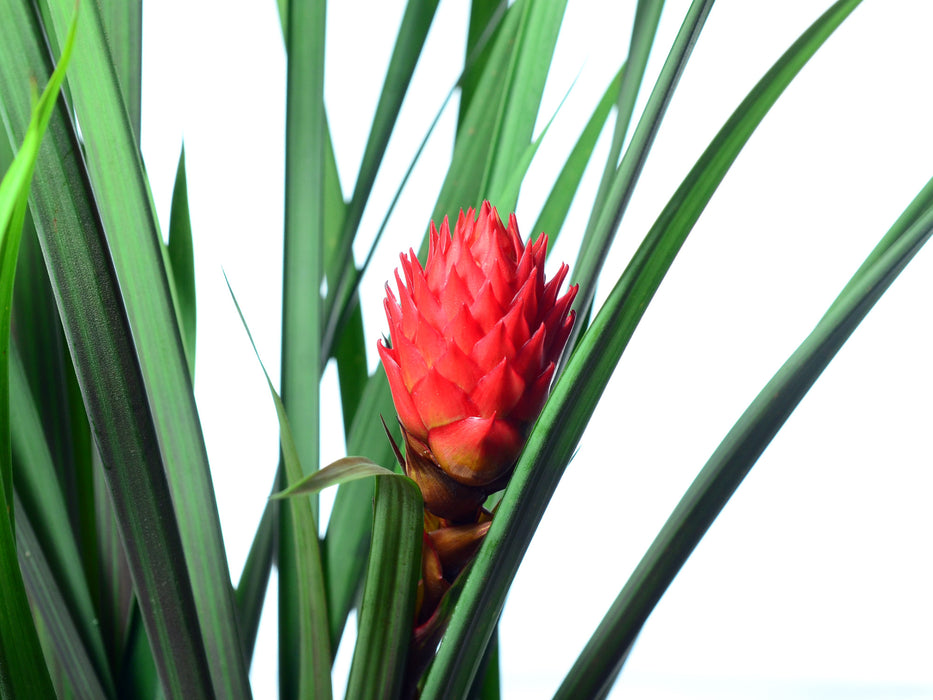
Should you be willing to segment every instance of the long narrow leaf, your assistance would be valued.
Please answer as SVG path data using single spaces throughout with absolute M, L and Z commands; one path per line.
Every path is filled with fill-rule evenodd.
M 281 368 L 281 395 L 291 420 L 303 428 L 294 436 L 298 462 L 309 474 L 317 470 L 319 455 L 322 304 L 320 296 L 323 279 L 326 133 L 323 97 L 326 0 L 308 2 L 289 0 L 286 38 L 287 64 L 285 184 Z M 278 509 L 279 629 L 279 689 L 281 698 L 295 697 L 309 671 L 300 660 L 301 646 L 300 611 L 304 603 L 300 600 L 301 576 L 294 554 L 301 538 L 306 537 L 290 520 L 294 509 Z M 309 504 L 313 521 L 318 521 L 317 497 L 310 497 Z
M 611 173 L 605 172 L 573 271 L 573 278 L 580 286 L 580 291 L 573 306 L 581 316 L 588 313 L 595 292 L 596 280 L 603 266 L 616 231 L 629 202 L 650 149 L 683 70 L 712 7 L 714 0 L 693 0 L 654 87 L 618 170 L 613 159 Z M 573 331 L 568 342 L 571 348 L 584 328 L 580 323 Z
M 621 68 L 608 86 L 561 170 L 531 231 L 535 234 L 546 232 L 549 237 L 549 253 L 555 244 L 592 154 L 599 136 L 618 95 L 622 72 Z
M 490 152 L 480 189 L 484 196 L 495 198 L 497 205 L 499 195 L 506 190 L 513 173 L 514 164 L 519 160 L 531 142 L 547 75 L 566 5 L 566 0 L 533 1 L 525 5 L 508 68 L 502 76 L 503 90 L 491 136 Z M 504 202 L 503 209 L 511 210 Z
M 130 330 L 120 294 L 126 287 L 114 278 L 114 260 L 109 256 L 91 188 L 78 156 L 82 151 L 64 108 L 57 107 L 51 119 L 48 142 L 38 162 L 32 201 L 34 214 L 53 284 L 58 291 L 59 309 L 76 363 L 84 399 L 94 424 L 125 541 L 135 544 L 130 553 L 136 585 L 149 605 L 143 613 L 155 644 L 163 679 L 172 692 L 202 692 L 211 687 L 187 570 L 159 448 L 165 444 L 157 436 L 133 342 L 141 339 Z M 4 119 L 15 130 L 23 128 L 24 96 L 21 91 L 6 89 L 27 76 L 48 74 L 45 34 L 31 8 L 4 0 L 2 10 L 5 21 L 4 57 L 1 72 Z M 95 18 L 82 13 L 85 43 Z M 198 452 L 186 454 L 185 467 L 192 471 Z M 205 508 L 198 510 L 198 524 L 205 523 Z M 173 317 L 159 329 L 174 328 Z M 115 95 L 120 114 L 125 118 L 125 110 Z M 84 50 L 76 43 L 75 56 Z M 118 210 L 129 204 L 120 201 Z
M 373 517 L 373 538 L 359 616 L 358 634 L 347 689 L 347 697 L 376 700 L 398 697 L 404 678 L 414 619 L 416 585 L 421 573 L 421 555 L 423 520 L 423 504 L 420 488 L 407 477 L 392 474 L 390 478 L 383 477 L 376 480 L 376 493 Z
M 69 520 L 64 498 L 56 477 L 51 455 L 15 343 L 10 351 L 10 386 L 12 443 L 15 469 L 14 478 L 18 503 L 25 503 L 25 511 L 16 510 L 17 525 L 21 517 L 31 520 L 30 537 L 43 551 L 43 580 L 40 585 L 55 587 L 55 616 L 60 605 L 65 607 L 71 634 L 75 634 L 84 647 L 82 655 L 88 659 L 88 673 L 97 674 L 98 682 L 114 694 L 103 641 L 74 533 Z M 33 587 L 35 581 L 27 578 L 27 588 L 35 601 L 37 592 Z M 47 630 L 51 638 L 56 638 L 58 630 L 53 627 Z
M 339 249 L 331 269 L 336 273 L 328 277 L 333 283 L 329 288 L 324 317 L 329 320 L 332 315 L 340 315 L 336 303 L 343 299 L 350 276 L 344 273 L 351 263 L 353 242 L 393 128 L 440 0 L 409 0 L 403 16 L 364 152 L 352 198 L 348 206 L 339 243 Z
M 134 133 L 127 114 L 96 3 L 87 2 L 79 5 L 83 31 L 75 50 L 74 67 L 68 77 L 85 147 L 88 171 L 106 235 L 107 253 L 116 276 L 129 327 L 124 331 L 133 341 L 131 362 L 137 363 L 142 384 L 132 392 L 133 401 L 147 403 L 152 426 L 134 425 L 130 433 L 153 431 L 151 451 L 136 452 L 147 459 L 146 470 L 164 472 L 170 484 L 172 509 L 159 517 L 176 519 L 184 554 L 175 567 L 186 569 L 197 611 L 188 623 L 198 644 L 205 647 L 211 682 L 217 693 L 229 697 L 248 697 L 250 693 L 235 616 L 232 591 L 206 453 L 172 299 L 164 267 L 161 237 Z M 71 0 L 47 0 L 50 23 L 43 33 L 60 36 L 73 5 Z M 97 393 L 101 387 L 85 375 L 85 391 Z M 93 295 L 86 295 L 81 304 L 94 304 Z M 140 595 L 141 605 L 148 608 L 151 599 Z M 101 449 L 106 466 L 115 464 Z M 76 333 L 87 327 L 76 323 L 71 329 Z M 43 207 L 40 211 L 47 217 L 55 209 Z M 63 209 L 73 212 L 75 204 L 69 203 Z M 183 655 L 166 647 L 165 654 Z M 85 286 L 95 277 L 81 277 Z M 132 489 L 125 498 L 135 498 Z
M 415 589 L 421 570 L 421 549 L 423 526 L 423 502 L 419 488 L 411 479 L 379 465 L 367 458 L 350 456 L 336 461 L 278 494 L 275 498 L 295 498 L 332 486 L 377 477 L 373 521 L 373 538 L 361 607 L 358 631 L 346 697 L 379 699 L 398 697 L 405 674 L 415 612 Z
M 587 227 L 587 233 L 596 223 L 597 213 L 603 210 L 610 185 L 616 172 L 625 137 L 628 131 L 650 53 L 657 31 L 664 0 L 639 0 L 636 8 L 628 55 L 624 66 L 622 80 L 617 100 L 617 117 L 609 152 Z M 577 300 L 576 308 L 582 308 Z M 573 278 L 577 278 L 575 268 Z
M 17 541 L 21 556 L 21 563 L 24 579 L 29 590 L 31 599 L 39 615 L 44 622 L 44 628 L 51 641 L 55 661 L 60 665 L 75 696 L 82 698 L 97 698 L 114 697 L 115 693 L 112 681 L 106 666 L 102 667 L 89 656 L 83 632 L 73 618 L 71 610 L 56 582 L 56 578 L 28 517 L 23 514 L 17 521 Z
M 184 148 L 182 148 L 178 163 L 171 205 L 167 250 L 170 263 L 169 270 L 174 287 L 178 313 L 178 322 L 180 329 L 189 371 L 193 378 L 195 369 L 197 313 L 193 243 L 188 198 Z
M 298 637 L 297 660 L 297 698 L 331 698 L 329 633 L 326 596 L 316 523 L 309 498 L 297 498 L 290 502 L 290 511 L 294 525 L 292 558 L 295 563 Z M 279 423 L 282 458 L 289 486 L 297 484 L 305 477 L 283 402 L 276 391 L 262 362 L 244 317 L 234 295 L 233 300 L 254 351 L 261 366 L 274 403 Z
M 141 133 L 142 23 L 142 0 L 105 0 L 101 3 L 101 17 L 119 83 L 130 122 L 138 144 Z
M 41 96 L 32 109 L 21 148 L 0 182 L 0 694 L 4 697 L 55 697 L 30 610 L 14 539 L 12 460 L 10 420 L 9 360 L 11 303 L 17 258 L 29 191 L 39 152 L 39 148 L 57 100 L 74 45 L 78 19 L 73 16 L 60 60 Z
M 856 6 L 859 0 L 839 2 L 813 24 L 762 79 L 721 130 L 662 213 L 609 296 L 559 378 L 551 396 L 534 427 L 485 540 L 470 571 L 449 628 L 427 678 L 424 697 L 435 698 L 466 689 L 477 669 L 477 664 L 501 612 L 508 589 L 532 535 L 613 370 L 652 297 L 703 208 L 757 124 L 804 63 Z
M 597 696 L 608 691 L 637 635 L 662 595 L 759 457 L 844 343 L 901 271 L 933 233 L 933 209 L 927 202 L 927 209 L 909 228 L 895 227 L 878 245 L 870 258 L 872 262 L 859 270 L 815 328 L 758 395 L 716 450 L 681 500 L 622 590 L 569 673 L 555 697 L 565 699 Z

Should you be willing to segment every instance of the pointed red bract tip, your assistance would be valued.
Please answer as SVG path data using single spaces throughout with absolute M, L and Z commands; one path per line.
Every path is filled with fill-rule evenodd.
M 421 486 L 428 509 L 444 518 L 469 518 L 489 491 L 503 486 L 523 447 L 528 432 L 544 402 L 574 319 L 570 307 L 578 289 L 574 285 L 558 296 L 569 269 L 562 264 L 553 278 L 546 280 L 543 271 L 548 239 L 545 234 L 523 243 L 515 214 L 509 214 L 507 227 L 488 201 L 484 201 L 477 212 L 471 208 L 460 211 L 452 232 L 446 216 L 438 229 L 432 221 L 429 228 L 429 254 L 423 269 L 412 250 L 401 256 L 401 275 L 396 273 L 397 298 L 387 286 L 386 311 L 394 348 L 378 345 L 398 415 L 406 436 L 406 470 Z

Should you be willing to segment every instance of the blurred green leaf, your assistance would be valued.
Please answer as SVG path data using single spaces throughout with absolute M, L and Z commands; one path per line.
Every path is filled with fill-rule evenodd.
M 492 143 L 498 112 L 498 106 L 504 98 L 505 81 L 503 77 L 508 67 L 513 47 L 517 39 L 521 23 L 523 9 L 530 0 L 519 0 L 508 8 L 495 34 L 495 38 L 488 49 L 489 55 L 465 119 L 460 127 L 451 162 L 430 219 L 438 224 L 448 214 L 455 214 L 460 208 L 480 203 L 486 193 L 481 190 L 481 185 L 490 160 L 494 158 Z M 419 250 L 419 257 L 423 259 L 427 252 L 427 234 Z
M 724 175 L 754 129 L 789 82 L 823 42 L 859 2 L 850 0 L 833 5 L 775 64 L 733 114 L 694 167 L 645 238 L 568 363 L 534 427 L 488 533 L 468 575 L 446 635 L 428 675 L 423 697 L 436 698 L 468 688 L 504 603 L 505 596 L 532 535 L 621 354 L 675 256 Z
M 325 309 L 325 317 L 330 325 L 330 316 L 339 316 L 338 302 L 345 296 L 345 286 L 353 279 L 347 272 L 352 263 L 352 246 L 369 196 L 411 79 L 440 0 L 409 0 L 403 15 L 363 155 L 354 191 L 348 207 L 333 267 L 335 274 L 327 276 L 330 282 Z
M 488 58 L 486 47 L 508 6 L 508 0 L 472 0 L 464 63 L 465 68 L 460 81 L 461 89 L 458 122 L 458 134 L 463 124 Z

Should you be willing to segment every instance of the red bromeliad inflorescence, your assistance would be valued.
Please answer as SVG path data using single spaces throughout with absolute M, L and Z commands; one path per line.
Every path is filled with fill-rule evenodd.
M 441 597 L 475 552 L 492 519 L 482 505 L 488 495 L 504 488 L 546 398 L 575 317 L 570 307 L 578 288 L 573 286 L 558 296 L 569 267 L 564 263 L 549 281 L 544 275 L 547 235 L 522 243 L 514 213 L 506 229 L 493 206 L 484 201 L 477 216 L 473 209 L 460 213 L 452 234 L 446 217 L 438 231 L 431 222 L 428 258 L 423 268 L 412 250 L 401 256 L 401 276 L 396 269 L 397 297 L 387 283 L 385 305 L 391 339 L 389 347 L 380 341 L 378 348 L 389 382 L 405 445 L 404 466 L 406 474 L 419 485 L 425 501 L 425 530 L 416 637 L 427 636 Z
M 378 345 L 406 443 L 406 471 L 422 488 L 427 509 L 439 517 L 458 521 L 471 520 L 487 495 L 504 487 L 545 400 L 575 316 L 570 309 L 577 287 L 557 296 L 569 269 L 565 263 L 548 282 L 544 272 L 547 235 L 523 244 L 513 213 L 507 229 L 490 203 L 484 201 L 477 218 L 473 209 L 460 214 L 452 235 L 446 217 L 438 232 L 432 221 L 427 263 L 422 267 L 413 251 L 401 256 L 402 277 L 396 270 L 398 296 L 387 286 L 386 307 L 392 346 Z

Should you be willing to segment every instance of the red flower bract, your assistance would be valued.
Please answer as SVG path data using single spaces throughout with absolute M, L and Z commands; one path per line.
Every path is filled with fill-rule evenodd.
M 387 285 L 386 308 L 392 346 L 378 345 L 406 443 L 406 472 L 420 484 L 427 508 L 442 518 L 461 519 L 471 516 L 487 494 L 503 487 L 547 396 L 556 366 L 574 321 L 570 306 L 577 290 L 576 285 L 557 298 L 569 268 L 563 264 L 553 278 L 546 282 L 544 272 L 547 236 L 522 244 L 514 214 L 505 229 L 495 209 L 484 201 L 477 218 L 473 209 L 460 214 L 452 236 L 445 217 L 439 232 L 431 222 L 428 259 L 423 269 L 413 251 L 401 256 L 402 278 L 396 270 L 398 298 Z

